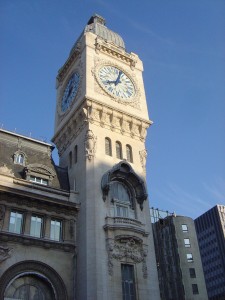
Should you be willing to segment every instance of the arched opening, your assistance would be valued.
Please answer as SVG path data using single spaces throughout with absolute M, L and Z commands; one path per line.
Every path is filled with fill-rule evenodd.
M 49 266 L 43 263 L 35 261 L 22 261 L 14 265 L 13 265 L 4 272 L 0 279 L 0 299 L 9 300 L 7 299 L 34 300 L 55 300 L 68 299 L 65 285 L 61 278 L 55 270 Z

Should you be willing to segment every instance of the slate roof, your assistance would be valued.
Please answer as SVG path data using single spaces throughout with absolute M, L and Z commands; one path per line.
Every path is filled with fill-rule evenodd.
M 26 179 L 26 171 L 35 167 L 38 168 L 43 168 L 44 171 L 49 172 L 49 174 L 53 174 L 53 178 L 51 184 L 52 188 L 60 189 L 68 191 L 70 190 L 68 176 L 67 168 L 63 168 L 56 166 L 52 158 L 52 152 L 54 148 L 52 145 L 44 142 L 20 135 L 6 130 L 0 129 L 0 168 L 5 167 L 11 171 L 15 178 L 22 179 Z M 14 160 L 16 153 L 22 153 L 25 157 L 25 161 L 23 165 L 15 163 Z

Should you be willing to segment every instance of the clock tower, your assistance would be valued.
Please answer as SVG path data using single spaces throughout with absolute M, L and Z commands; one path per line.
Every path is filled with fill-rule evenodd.
M 94 15 L 89 21 L 84 30 L 73 46 L 67 60 L 58 73 L 57 80 L 57 102 L 55 122 L 55 132 L 53 140 L 58 149 L 61 167 L 68 167 L 68 174 L 71 192 L 76 202 L 81 203 L 76 226 L 76 248 L 74 268 L 75 295 L 77 300 L 94 299 L 99 300 L 134 299 L 159 299 L 159 291 L 153 238 L 145 180 L 146 151 L 145 146 L 146 132 L 151 123 L 149 119 L 142 75 L 143 69 L 142 63 L 137 54 L 127 52 L 122 38 L 116 33 L 107 28 L 104 19 L 98 15 Z

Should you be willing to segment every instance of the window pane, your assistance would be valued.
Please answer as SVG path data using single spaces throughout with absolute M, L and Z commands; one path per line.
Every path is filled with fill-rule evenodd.
M 192 284 L 192 288 L 193 294 L 199 294 L 198 289 L 198 285 L 196 284 Z
M 50 238 L 53 240 L 59 241 L 61 238 L 61 222 L 56 220 L 51 220 L 51 225 Z
M 130 145 L 126 145 L 126 149 L 127 161 L 129 162 L 133 162 L 132 154 L 132 150 Z
M 105 138 L 105 154 L 111 156 L 112 155 L 111 150 L 111 140 L 109 138 Z
M 193 258 L 192 254 L 187 254 L 187 261 L 189 262 L 193 262 Z
M 182 230 L 183 232 L 187 232 L 188 230 L 188 228 L 186 224 L 183 224 L 182 226 Z
M 37 216 L 32 216 L 31 218 L 31 222 L 30 235 L 36 237 L 41 237 L 42 225 L 42 218 Z
M 38 177 L 32 176 L 30 176 L 30 181 L 40 184 L 44 185 L 48 185 L 48 180 Z
M 15 212 L 11 212 L 10 217 L 9 231 L 15 233 L 20 234 L 22 231 L 22 227 L 23 215 L 21 213 Z
M 134 269 L 133 265 L 123 264 L 121 265 L 122 279 L 122 286 L 123 296 L 123 300 L 136 300 L 135 282 L 134 277 Z
M 118 142 L 116 142 L 116 156 L 117 158 L 122 159 L 122 148 L 120 143 Z
M 195 269 L 193 268 L 189 268 L 190 276 L 192 278 L 196 278 L 196 276 Z
M 190 246 L 190 242 L 189 238 L 185 238 L 184 241 L 185 247 L 190 247 L 191 245 Z

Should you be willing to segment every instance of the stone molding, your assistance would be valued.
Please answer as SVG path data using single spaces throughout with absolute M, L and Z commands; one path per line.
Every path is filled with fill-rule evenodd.
M 65 203 L 66 204 L 55 201 L 54 202 L 42 199 L 38 199 L 21 195 L 14 194 L 13 196 L 11 193 L 11 196 L 6 198 L 7 204 L 11 204 L 11 203 L 18 206 L 19 207 L 26 207 L 30 209 L 34 209 L 34 208 L 39 210 L 41 209 L 49 212 L 50 213 L 55 213 L 60 215 L 71 216 L 77 216 L 78 211 L 79 209 L 79 205 L 72 203 L 65 202 Z M 3 202 L 3 198 L 2 196 L 2 200 Z
M 144 120 L 130 115 L 110 107 L 97 102 L 90 99 L 85 99 L 82 104 L 73 114 L 70 119 L 58 132 L 53 138 L 52 140 L 55 144 L 58 150 L 59 156 L 61 156 L 68 147 L 74 140 L 88 123 L 94 124 L 110 130 L 116 132 L 123 134 L 137 140 L 145 141 L 147 134 L 147 128 L 153 123 L 150 121 Z
M 40 238 L 36 238 L 31 236 L 19 234 L 14 234 L 9 232 L 3 231 L 0 232 L 1 237 L 1 241 L 6 242 L 4 243 L 9 242 L 22 244 L 27 247 L 32 246 L 41 247 L 47 249 L 59 250 L 61 251 L 74 253 L 76 248 L 75 244 L 74 243 L 53 241 L 48 239 Z M 0 248 L 0 263 L 1 261 L 1 246 Z M 8 252 L 10 255 L 10 250 L 13 250 L 9 248 Z
M 144 247 L 143 242 L 142 240 L 134 236 L 122 235 L 118 236 L 116 236 L 114 240 L 110 239 L 107 240 L 108 263 L 108 271 L 111 276 L 113 275 L 113 260 L 123 261 L 123 260 L 131 262 L 137 264 L 142 262 L 142 266 L 143 278 L 147 278 L 148 275 L 146 262 L 147 252 L 147 247 Z
M 96 54 L 99 54 L 101 52 L 105 53 L 110 56 L 114 59 L 116 58 L 120 60 L 130 66 L 131 70 L 133 70 L 136 65 L 137 62 L 136 55 L 132 53 L 128 53 L 121 49 L 113 45 L 113 43 L 107 42 L 99 38 L 96 38 L 95 43 L 95 50 Z
M 65 285 L 62 279 L 58 273 L 52 268 L 46 264 L 43 263 L 38 261 L 22 261 L 20 262 L 15 264 L 8 268 L 3 274 L 0 279 L 0 299 L 4 299 L 4 294 L 6 289 L 13 280 L 17 278 L 26 274 L 31 274 L 45 278 L 51 285 L 54 291 L 55 295 L 55 300 L 66 300 L 68 299 L 66 286 Z

